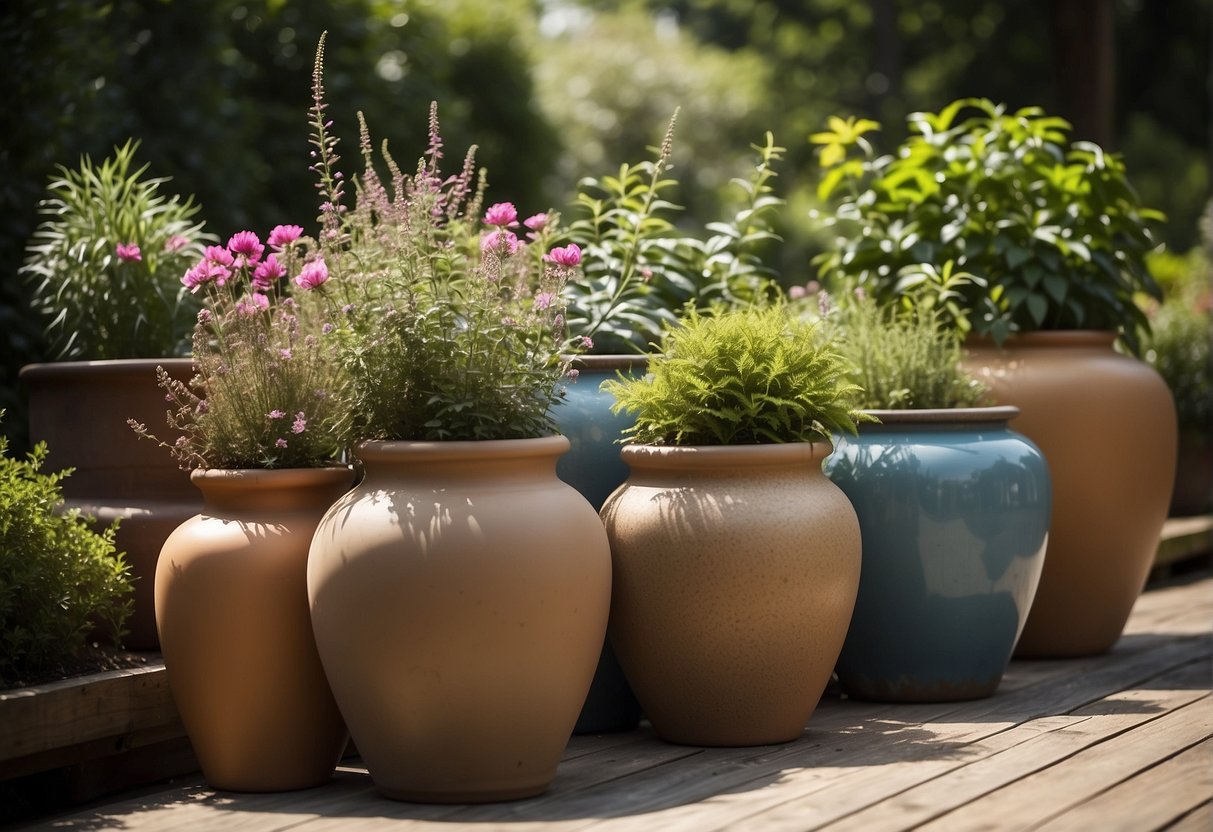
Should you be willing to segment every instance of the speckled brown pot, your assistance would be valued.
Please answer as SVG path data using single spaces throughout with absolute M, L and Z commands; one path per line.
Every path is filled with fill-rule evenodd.
M 203 511 L 177 528 L 165 543 L 156 574 L 157 619 L 170 688 L 204 775 L 211 787 L 237 791 L 280 791 L 317 786 L 329 780 L 349 738 L 322 669 L 312 632 L 306 585 L 307 558 L 312 535 L 325 510 L 352 484 L 352 472 L 345 468 L 193 471 L 192 479 L 204 495 Z
M 860 534 L 856 515 L 844 494 L 821 473 L 821 463 L 832 447 L 827 443 L 713 447 L 624 447 L 623 458 L 632 469 L 628 480 L 608 498 L 601 512 L 611 542 L 614 567 L 610 636 L 624 671 L 657 734 L 670 741 L 692 745 L 737 746 L 787 742 L 800 736 L 828 681 L 844 640 L 856 599 L 860 565 Z
M 1165 382 L 1149 365 L 1115 351 L 1111 332 L 1068 331 L 1033 333 L 1008 339 L 1001 350 L 988 343 L 968 343 L 967 366 L 988 386 L 998 403 L 1017 406 L 1021 412 L 1013 427 L 1038 445 L 1049 464 L 1053 485 L 1053 514 L 1043 574 L 1015 655 L 1022 657 L 1094 656 L 1114 646 L 1149 573 L 1171 497 L 1176 461 L 1177 429 L 1174 403 Z
M 532 439 L 468 442 L 363 442 L 354 451 L 365 467 L 365 479 L 331 508 L 315 534 L 309 559 L 308 584 L 317 644 L 335 694 L 358 749 L 378 789 L 390 798 L 431 802 L 480 802 L 522 798 L 540 793 L 551 783 L 588 691 L 603 644 L 610 598 L 610 553 L 604 529 L 589 502 L 555 475 L 556 461 L 570 446 L 563 436 Z
M 154 606 L 154 583 L 157 559 L 167 537 L 177 526 L 200 510 L 203 500 L 167 450 L 137 436 L 125 422 L 129 417 L 145 424 L 156 435 L 166 438 L 164 391 L 157 384 L 156 367 L 162 364 L 173 378 L 187 383 L 194 372 L 191 359 L 127 359 L 119 360 L 62 362 L 26 365 L 19 376 L 30 392 L 30 432 L 32 440 L 48 442 L 47 471 L 72 467 L 74 471 L 62 484 L 66 508 L 75 508 L 94 518 L 100 528 L 120 519 L 116 548 L 125 552 L 134 580 L 133 607 L 123 644 L 130 649 L 152 650 L 158 647 Z

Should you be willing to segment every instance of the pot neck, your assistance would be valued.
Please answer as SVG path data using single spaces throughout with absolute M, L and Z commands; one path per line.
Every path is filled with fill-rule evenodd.
M 916 431 L 925 430 L 980 430 L 1004 427 L 1021 412 L 1017 406 L 994 406 L 969 408 L 887 410 L 870 410 L 864 411 L 878 419 L 878 423 L 865 422 L 859 425 L 859 433 L 864 434 L 912 430 Z
M 494 481 L 502 483 L 519 483 L 549 476 L 554 478 L 557 460 L 570 448 L 567 437 L 557 435 L 528 439 L 434 442 L 394 441 L 386 440 L 361 442 L 354 449 L 354 456 L 363 464 L 368 484 L 380 478 L 421 478 L 434 483 L 460 481 Z
M 246 513 L 250 511 L 262 511 L 324 509 L 350 488 L 353 482 L 352 468 L 335 466 L 316 468 L 273 469 L 201 469 L 191 472 L 191 481 L 203 494 L 204 508 L 229 513 Z
M 626 445 L 621 448 L 621 458 L 634 470 L 733 471 L 758 468 L 790 468 L 819 470 L 822 462 L 834 449 L 829 441 L 769 444 L 716 446 L 676 446 Z
M 648 362 L 648 356 L 640 354 L 611 354 L 607 355 L 578 355 L 571 358 L 572 367 L 583 372 L 604 373 L 646 371 Z
M 1066 349 L 1111 350 L 1118 336 L 1116 332 L 1105 330 L 1058 330 L 1026 333 L 1010 336 L 999 346 L 992 338 L 971 336 L 965 340 L 965 348 L 982 351 L 1006 351 L 1044 349 Z

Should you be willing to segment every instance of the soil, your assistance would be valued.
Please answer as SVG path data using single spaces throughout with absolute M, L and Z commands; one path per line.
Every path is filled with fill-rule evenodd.
M 24 672 L 17 678 L 0 678 L 0 692 L 113 670 L 142 667 L 160 656 L 154 653 L 136 653 L 93 643 L 78 655 L 51 664 L 36 671 Z

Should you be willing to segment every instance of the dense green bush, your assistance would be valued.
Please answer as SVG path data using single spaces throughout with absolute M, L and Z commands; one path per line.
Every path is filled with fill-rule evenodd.
M 39 671 L 80 653 L 95 630 L 109 634 L 117 641 L 132 607 L 129 568 L 122 553 L 115 551 L 114 539 L 117 523 L 99 533 L 92 530 L 87 519 L 76 510 L 60 511 L 62 495 L 59 483 L 69 472 L 46 474 L 41 471 L 47 450 L 41 442 L 24 461 L 9 457 L 7 439 L 0 437 L 0 686 L 22 678 L 24 674 Z

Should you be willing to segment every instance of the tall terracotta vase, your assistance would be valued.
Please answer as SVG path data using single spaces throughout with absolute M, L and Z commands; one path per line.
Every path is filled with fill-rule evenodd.
M 1014 427 L 1038 445 L 1048 461 L 1053 483 L 1053 513 L 1048 548 L 1040 584 L 1015 655 L 1023 657 L 1094 656 L 1114 646 L 1149 573 L 1170 500 L 1176 462 L 1177 427 L 1174 404 L 1166 384 L 1149 365 L 1115 351 L 1113 333 L 1088 331 L 1033 333 L 1008 339 L 1001 350 L 988 343 L 969 343 L 968 367 L 988 386 L 997 402 L 1021 409 Z
M 843 643 L 856 598 L 860 567 L 860 533 L 855 513 L 845 495 L 820 471 L 830 443 L 709 447 L 625 446 L 622 457 L 632 470 L 628 480 L 606 501 L 601 513 L 610 538 L 614 563 L 611 638 L 626 675 L 657 734 L 670 741 L 704 746 L 741 746 L 784 742 L 799 738 L 829 679 Z
M 48 471 L 71 466 L 75 472 L 62 483 L 67 506 L 94 516 L 101 527 L 120 519 L 116 548 L 125 552 L 134 580 L 134 606 L 124 643 L 129 649 L 152 650 L 158 646 L 153 598 L 157 558 L 167 537 L 181 523 L 199 511 L 202 501 L 198 490 L 192 487 L 188 476 L 164 449 L 138 437 L 126 424 L 132 417 L 157 434 L 164 434 L 166 403 L 156 378 L 156 365 L 163 365 L 172 377 L 187 383 L 194 372 L 190 359 L 127 359 L 121 360 L 66 362 L 26 365 L 19 374 L 30 393 L 30 438 L 48 442 Z
M 434 802 L 476 802 L 519 798 L 541 793 L 551 782 L 589 687 L 603 642 L 610 597 L 610 549 L 596 513 L 579 493 L 555 477 L 556 460 L 569 448 L 567 438 L 555 436 L 536 439 L 469 442 L 364 442 L 354 451 L 365 467 L 365 480 L 329 509 L 312 542 L 308 575 L 313 625 L 324 666 L 359 751 L 380 791 L 391 798 Z
M 306 583 L 307 557 L 314 529 L 327 508 L 352 484 L 352 472 L 346 468 L 193 471 L 192 479 L 205 498 L 202 512 L 181 525 L 166 540 L 156 573 L 157 620 L 170 688 L 204 775 L 211 787 L 235 791 L 280 791 L 318 786 L 329 779 L 349 738 L 322 669 L 311 628 Z
M 591 355 L 577 357 L 575 364 L 579 377 L 567 385 L 565 399 L 552 412 L 560 433 L 569 439 L 571 448 L 557 463 L 557 475 L 578 490 L 597 512 L 613 491 L 627 479 L 628 468 L 620 456 L 622 433 L 635 422 L 634 417 L 611 411 L 615 398 L 599 388 L 603 381 L 616 378 L 619 373 L 634 376 L 643 375 L 647 362 L 647 355 Z M 608 639 L 604 645 L 594 678 L 574 730 L 578 734 L 633 730 L 638 726 L 641 715 L 640 706 L 629 686 Z

